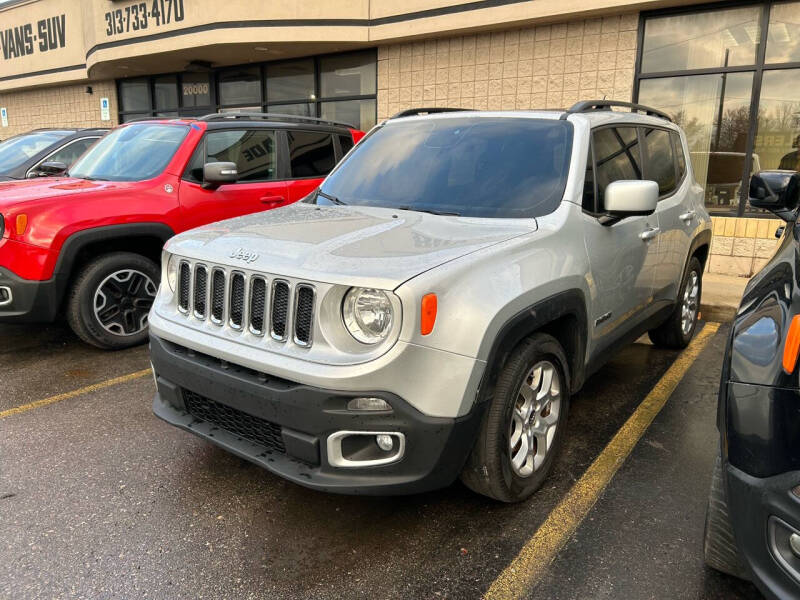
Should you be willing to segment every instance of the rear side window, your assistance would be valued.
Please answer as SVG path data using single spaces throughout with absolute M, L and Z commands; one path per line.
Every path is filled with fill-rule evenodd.
M 277 161 L 275 132 L 270 130 L 239 130 L 215 131 L 207 134 L 203 142 L 199 144 L 187 168 L 185 178 L 198 182 L 203 181 L 203 165 L 210 162 L 232 162 L 236 164 L 239 176 L 238 182 L 250 182 L 271 180 L 277 178 Z
M 72 165 L 98 138 L 92 137 L 77 140 L 64 146 L 45 159 L 48 162 L 60 162 L 64 164 L 68 167 Z
M 348 135 L 340 135 L 339 137 L 342 154 L 344 156 L 354 145 L 352 137 Z
M 595 173 L 598 198 L 598 211 L 602 212 L 604 208 L 604 196 L 605 188 L 612 182 L 622 180 L 642 180 L 641 156 L 636 127 L 615 127 L 597 130 L 593 134 L 593 144 L 595 159 Z
M 327 133 L 306 131 L 288 131 L 287 134 L 290 156 L 291 174 L 292 178 L 315 177 L 321 177 L 326 175 L 332 170 L 336 163 L 334 146 L 332 135 Z
M 679 183 L 683 178 L 686 171 L 686 162 L 682 142 L 680 136 L 677 132 L 671 132 L 670 134 L 672 138 L 674 147 L 677 169 L 677 178 Z
M 659 187 L 659 196 L 664 196 L 674 192 L 676 185 L 676 171 L 674 154 L 669 132 L 661 129 L 652 129 L 646 128 L 644 132 L 645 145 L 647 161 L 644 175 L 646 179 L 656 181 Z

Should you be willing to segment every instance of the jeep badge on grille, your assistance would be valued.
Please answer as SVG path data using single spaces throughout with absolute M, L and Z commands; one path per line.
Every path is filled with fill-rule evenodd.
M 231 252 L 230 257 L 238 260 L 242 260 L 249 264 L 253 262 L 257 259 L 259 255 L 257 253 L 243 249 L 244 248 L 239 247 Z

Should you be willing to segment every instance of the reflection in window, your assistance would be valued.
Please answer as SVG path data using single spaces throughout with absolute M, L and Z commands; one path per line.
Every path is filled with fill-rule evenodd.
M 650 18 L 646 21 L 643 45 L 641 68 L 642 72 L 658 72 L 754 64 L 760 37 L 760 7 L 745 7 L 732 9 Z
M 139 79 L 137 80 L 127 80 L 120 82 L 119 90 L 120 92 L 120 104 L 121 111 L 149 111 L 151 107 L 150 104 L 150 96 L 149 87 L 147 79 Z
M 296 104 L 287 104 L 271 105 L 267 108 L 269 113 L 315 117 L 314 109 L 314 105 L 310 103 L 298 103 Z
M 207 106 L 211 104 L 211 96 L 210 75 L 207 73 L 186 73 L 181 76 L 181 85 L 182 103 L 183 107 L 194 107 Z
M 162 76 L 154 78 L 155 107 L 157 111 L 169 111 L 176 110 L 178 106 L 178 94 L 177 77 L 173 75 L 169 76 Z
M 797 92 L 800 87 L 800 69 L 766 71 L 763 76 L 757 123 L 757 131 L 754 152 L 754 163 L 758 159 L 761 169 L 777 169 L 800 170 L 800 156 L 797 149 L 800 144 L 800 97 Z
M 672 145 L 669 132 L 659 129 L 644 129 L 644 140 L 647 159 L 644 178 L 658 183 L 659 189 L 659 196 L 667 195 L 674 191 L 676 183 L 676 171 Z
M 619 127 L 617 128 L 606 128 L 598 130 L 593 134 L 598 200 L 598 209 L 601 213 L 604 209 L 604 193 L 607 186 L 614 181 L 625 180 L 642 180 L 641 158 L 636 131 L 634 127 Z
M 331 134 L 306 131 L 290 131 L 287 134 L 290 155 L 291 171 L 292 177 L 320 177 L 328 174 L 336 164 L 333 140 Z
M 800 62 L 800 2 L 778 3 L 771 7 L 766 54 L 766 63 L 792 62 Z
M 696 181 L 705 187 L 705 202 L 710 211 L 725 212 L 738 205 L 740 191 L 745 170 L 747 136 L 750 118 L 750 106 L 753 76 L 751 72 L 686 76 L 642 80 L 640 84 L 639 99 L 641 103 L 654 106 L 669 113 L 684 130 L 687 140 Z M 753 171 L 758 170 L 757 156 L 753 158 Z
M 262 181 L 276 178 L 276 166 L 275 135 L 273 131 L 259 130 L 220 131 L 209 133 L 206 139 L 206 162 L 234 162 L 237 166 L 239 182 L 252 181 Z

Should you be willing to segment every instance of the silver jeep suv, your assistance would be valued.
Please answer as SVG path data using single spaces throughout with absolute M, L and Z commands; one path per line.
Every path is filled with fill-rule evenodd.
M 560 112 L 480 112 L 440 109 L 405 111 L 374 128 L 308 198 L 292 206 L 212 224 L 171 238 L 164 251 L 162 285 L 150 315 L 151 353 L 157 388 L 155 415 L 301 485 L 339 493 L 386 494 L 418 492 L 448 485 L 459 475 L 469 488 L 502 501 L 521 501 L 540 487 L 562 442 L 571 394 L 620 347 L 646 332 L 657 345 L 679 348 L 687 345 L 696 327 L 703 269 L 711 240 L 710 219 L 703 205 L 703 189 L 695 183 L 683 133 L 665 114 L 639 105 L 593 100 Z

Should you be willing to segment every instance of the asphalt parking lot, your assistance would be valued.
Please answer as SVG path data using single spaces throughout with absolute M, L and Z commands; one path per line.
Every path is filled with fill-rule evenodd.
M 386 498 L 337 496 L 311 491 L 285 481 L 156 419 L 151 412 L 153 385 L 145 346 L 115 354 L 98 351 L 81 344 L 65 326 L 0 326 L 0 598 L 359 598 L 477 598 L 487 593 L 500 576 L 523 598 L 760 598 L 753 586 L 706 569 L 702 560 L 702 536 L 706 499 L 717 438 L 714 422 L 719 371 L 727 327 L 721 327 L 689 366 L 668 401 L 564 546 L 551 557 L 533 557 L 540 576 L 527 583 L 512 569 L 516 559 L 589 467 L 680 355 L 639 342 L 627 348 L 590 380 L 572 402 L 567 443 L 546 486 L 525 504 L 502 505 L 473 494 L 459 483 L 441 491 L 417 496 Z

